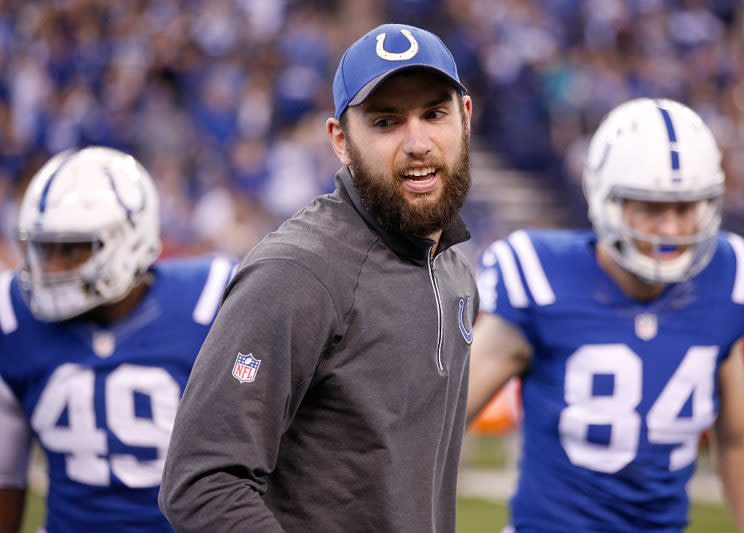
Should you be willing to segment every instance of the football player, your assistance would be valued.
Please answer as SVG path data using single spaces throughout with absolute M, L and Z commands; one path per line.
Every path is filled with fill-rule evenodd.
M 46 527 L 47 533 L 77 531 L 171 531 L 156 502 L 165 455 L 177 407 L 197 352 L 209 328 L 234 265 L 222 257 L 155 262 L 160 252 L 158 195 L 149 174 L 133 157 L 109 148 L 91 147 L 76 151 L 66 151 L 52 158 L 33 178 L 23 198 L 19 214 L 19 235 L 25 262 L 20 272 L 0 274 L 0 531 L 17 531 L 22 516 L 30 440 L 35 436 L 46 455 L 49 475 Z
M 468 416 L 472 419 L 491 396 L 512 375 L 522 375 L 524 441 L 519 483 L 511 502 L 511 523 L 516 531 L 683 531 L 689 518 L 686 485 L 694 471 L 700 434 L 714 424 L 719 467 L 726 495 L 740 530 L 744 528 L 744 370 L 737 341 L 744 332 L 744 242 L 739 236 L 719 232 L 724 181 L 719 151 L 710 131 L 695 112 L 672 100 L 636 99 L 618 106 L 606 117 L 591 140 L 583 183 L 594 231 L 519 231 L 491 246 L 483 255 L 479 280 L 482 312 L 475 329 L 471 360 Z

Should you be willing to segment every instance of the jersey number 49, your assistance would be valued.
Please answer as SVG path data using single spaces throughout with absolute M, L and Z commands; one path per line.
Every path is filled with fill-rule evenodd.
M 33 412 L 31 424 L 47 451 L 64 454 L 66 473 L 70 479 L 89 485 L 104 486 L 111 484 L 111 472 L 128 487 L 141 488 L 159 485 L 165 457 L 180 397 L 180 387 L 173 377 L 162 368 L 122 364 L 105 377 L 103 403 L 95 402 L 95 374 L 93 370 L 76 364 L 66 363 L 57 368 L 50 378 Z M 103 405 L 106 426 L 114 436 L 126 446 L 152 448 L 156 449 L 156 460 L 143 460 L 132 454 L 109 454 L 107 432 L 97 427 L 95 406 Z M 151 418 L 138 417 L 135 412 L 135 392 L 150 398 Z M 61 425 L 60 421 L 66 409 L 67 425 Z

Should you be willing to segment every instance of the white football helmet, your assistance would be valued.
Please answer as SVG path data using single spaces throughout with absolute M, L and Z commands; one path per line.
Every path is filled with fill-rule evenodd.
M 90 147 L 78 151 L 68 150 L 53 157 L 32 179 L 25 193 L 20 207 L 18 233 L 25 259 L 19 278 L 34 316 L 43 321 L 58 321 L 77 316 L 100 305 L 118 301 L 126 296 L 157 258 L 161 250 L 158 196 L 150 175 L 133 157 L 111 148 Z M 90 243 L 90 257 L 75 269 L 62 272 L 46 272 L 43 263 L 43 248 L 51 243 Z
M 600 240 L 622 267 L 649 282 L 672 283 L 688 279 L 704 268 L 711 259 L 721 219 L 721 201 L 724 190 L 724 175 L 721 165 L 721 156 L 713 135 L 697 114 L 686 106 L 672 100 L 643 98 L 631 100 L 616 107 L 603 120 L 590 142 L 583 178 L 584 192 L 589 206 L 589 217 Z M 622 203 L 628 199 L 653 202 L 697 202 L 697 232 L 689 237 L 667 238 L 641 233 L 630 228 L 623 218 Z M 677 246 L 688 247 L 679 257 L 669 260 L 660 259 L 661 250 Z M 635 241 L 648 241 L 654 251 L 651 256 L 640 252 Z

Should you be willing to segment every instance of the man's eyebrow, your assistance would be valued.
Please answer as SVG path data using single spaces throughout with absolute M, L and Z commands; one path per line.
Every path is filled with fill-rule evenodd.
M 392 105 L 378 105 L 371 103 L 366 105 L 362 105 L 362 111 L 365 115 L 374 114 L 396 113 L 401 111 L 404 107 Z M 422 105 L 422 107 L 427 108 L 434 107 L 453 100 L 452 91 L 448 91 L 440 94 Z
M 424 106 L 428 108 L 430 107 L 434 107 L 453 100 L 452 95 L 452 91 L 448 91 L 441 94 L 437 97 L 433 99 Z

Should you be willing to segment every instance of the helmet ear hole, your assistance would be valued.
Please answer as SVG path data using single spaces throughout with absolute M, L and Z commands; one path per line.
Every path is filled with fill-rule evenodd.
M 623 268 L 651 282 L 672 283 L 687 279 L 702 270 L 710 261 L 721 218 L 721 200 L 724 189 L 724 177 L 719 149 L 711 132 L 695 112 L 680 103 L 665 99 L 654 100 L 645 98 L 628 101 L 613 109 L 604 119 L 590 141 L 583 178 L 583 189 L 588 203 L 590 219 L 599 239 Z M 670 237 L 636 235 L 622 217 L 622 202 L 628 199 L 649 202 L 702 202 L 698 210 L 696 230 L 693 235 Z M 649 238 L 657 251 L 669 246 L 683 246 L 689 252 L 674 260 L 665 260 L 660 253 L 650 256 L 640 250 L 636 244 L 640 238 Z
M 126 295 L 138 281 L 138 274 L 152 266 L 160 251 L 158 196 L 150 175 L 134 158 L 120 151 L 101 147 L 91 147 L 76 151 L 67 151 L 52 158 L 32 179 L 24 195 L 19 213 L 18 233 L 26 258 L 22 285 L 27 295 L 32 312 L 39 319 L 53 321 L 74 317 L 100 305 L 117 301 Z M 69 278 L 56 279 L 45 274 L 30 255 L 28 243 L 35 239 L 62 242 L 92 242 L 92 258 Z

